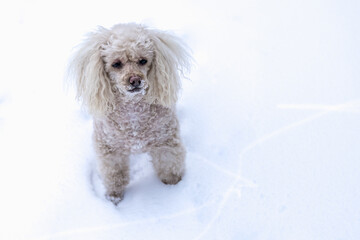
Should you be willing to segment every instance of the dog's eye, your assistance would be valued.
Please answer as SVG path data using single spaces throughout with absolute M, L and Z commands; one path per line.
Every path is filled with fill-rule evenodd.
M 117 61 L 115 62 L 111 65 L 113 68 L 117 68 L 118 69 L 122 67 L 122 65 L 121 61 Z
M 141 59 L 139 62 L 140 65 L 145 65 L 147 62 L 147 60 L 145 59 Z

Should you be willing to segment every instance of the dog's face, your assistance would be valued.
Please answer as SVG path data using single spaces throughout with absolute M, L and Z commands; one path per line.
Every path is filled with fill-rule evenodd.
M 115 90 L 127 95 L 145 95 L 149 87 L 149 81 L 151 80 L 148 76 L 151 68 L 154 56 L 154 48 L 151 41 L 142 35 L 134 36 L 126 36 L 125 38 L 123 33 L 121 37 L 113 39 L 106 44 L 103 45 L 101 53 L 105 66 L 105 70 Z
M 69 72 L 75 76 L 77 87 L 77 95 L 83 102 L 91 113 L 101 116 L 116 108 L 116 104 L 120 101 L 132 101 L 136 99 L 142 99 L 151 104 L 158 104 L 168 107 L 173 107 L 176 102 L 180 85 L 180 76 L 190 68 L 191 57 L 181 40 L 169 33 L 162 31 L 147 28 L 141 25 L 133 24 L 119 24 L 110 29 L 106 29 L 101 27 L 96 32 L 90 33 L 83 43 L 80 46 L 75 54 L 70 66 Z

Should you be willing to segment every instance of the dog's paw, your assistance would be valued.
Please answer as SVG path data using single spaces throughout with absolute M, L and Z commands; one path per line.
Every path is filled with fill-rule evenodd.
M 115 192 L 110 192 L 112 193 L 108 193 L 105 195 L 106 199 L 110 201 L 116 206 L 123 200 L 124 196 L 124 192 L 119 192 L 121 193 Z
M 177 175 L 173 174 L 170 175 L 162 178 L 161 177 L 161 181 L 165 184 L 170 185 L 174 185 L 178 183 L 178 182 L 182 180 L 182 176 Z

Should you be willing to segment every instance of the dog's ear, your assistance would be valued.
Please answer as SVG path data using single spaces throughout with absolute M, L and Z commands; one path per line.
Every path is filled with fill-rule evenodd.
M 69 65 L 69 73 L 70 77 L 74 78 L 76 82 L 77 92 L 77 98 L 81 100 L 84 105 L 91 114 L 98 115 L 102 115 L 112 107 L 114 95 L 111 89 L 110 80 L 105 71 L 105 67 L 101 55 L 101 46 L 106 43 L 110 32 L 106 28 L 99 27 L 97 31 L 92 33 L 88 34 L 84 42 L 79 45 Z
M 177 100 L 180 87 L 180 79 L 190 70 L 192 59 L 187 47 L 179 38 L 169 33 L 157 30 L 150 30 L 150 37 L 154 45 L 154 57 L 151 68 L 149 72 L 150 87 L 149 92 L 154 102 L 169 107 L 173 107 Z

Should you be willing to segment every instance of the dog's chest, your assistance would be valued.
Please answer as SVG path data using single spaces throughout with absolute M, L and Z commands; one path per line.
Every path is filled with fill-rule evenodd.
M 115 120 L 120 128 L 121 129 L 121 133 L 126 135 L 129 139 L 138 141 L 144 139 L 148 135 L 150 130 L 154 128 L 154 125 L 160 116 L 158 114 L 157 109 L 148 105 L 142 105 L 133 105 L 125 106 L 119 113 Z
M 119 108 L 108 116 L 102 127 L 102 135 L 107 139 L 109 144 L 117 148 L 126 149 L 132 152 L 136 152 L 140 151 L 148 146 L 155 144 L 158 142 L 165 141 L 169 134 L 173 134 L 171 129 L 175 129 L 176 121 L 175 117 L 171 110 L 158 105 L 142 104 L 130 104 L 119 106 Z

